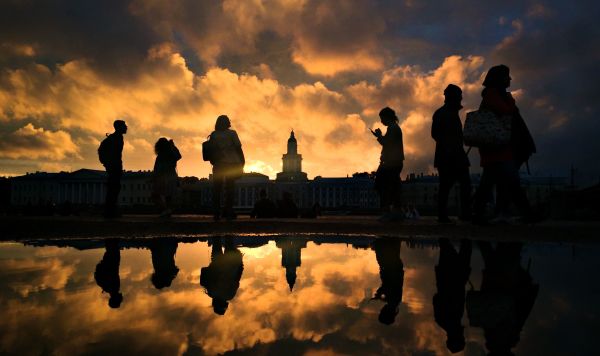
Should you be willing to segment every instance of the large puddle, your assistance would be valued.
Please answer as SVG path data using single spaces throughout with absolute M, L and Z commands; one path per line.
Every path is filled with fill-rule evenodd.
M 471 241 L 374 239 L 367 237 L 248 237 L 208 239 L 156 239 L 52 240 L 21 243 L 0 243 L 0 300 L 2 311 L 0 322 L 0 354 L 129 354 L 192 355 L 233 353 L 287 355 L 443 355 L 461 351 L 468 355 L 504 354 L 531 355 L 596 355 L 600 288 L 597 282 L 600 269 L 600 250 L 597 245 L 493 243 Z

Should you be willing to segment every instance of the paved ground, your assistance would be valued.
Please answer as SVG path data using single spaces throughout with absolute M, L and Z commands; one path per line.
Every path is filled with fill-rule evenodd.
M 137 216 L 133 215 L 110 221 L 97 217 L 0 217 L 0 241 L 42 238 L 130 237 L 180 236 L 251 235 L 271 234 L 280 235 L 319 234 L 336 235 L 395 236 L 407 238 L 434 238 L 441 237 L 503 240 L 585 242 L 600 242 L 600 222 L 578 222 L 548 221 L 535 225 L 522 225 L 516 224 L 488 226 L 476 226 L 466 223 L 459 223 L 455 225 L 440 225 L 432 218 L 426 217 L 418 221 L 409 221 L 397 223 L 382 223 L 370 216 L 330 216 L 317 219 L 277 219 L 259 220 L 243 217 L 231 222 L 213 222 L 209 216 L 175 216 L 170 219 L 161 219 L 155 216 Z

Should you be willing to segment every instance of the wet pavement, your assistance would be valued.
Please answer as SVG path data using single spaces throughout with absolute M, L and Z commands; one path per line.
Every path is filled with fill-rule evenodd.
M 229 354 L 298 355 L 446 355 L 455 352 L 467 355 L 505 354 L 528 355 L 596 355 L 595 337 L 598 327 L 600 288 L 595 280 L 600 268 L 600 245 L 593 242 L 522 242 L 449 239 L 427 236 L 413 238 L 379 237 L 372 235 L 298 234 L 247 234 L 223 237 L 201 235 L 160 238 L 28 238 L 0 243 L 0 301 L 3 311 L 0 321 L 0 354 L 176 354 L 199 355 Z
M 481 240 L 562 241 L 600 242 L 600 222 L 548 221 L 532 225 L 514 223 L 491 226 L 475 226 L 467 222 L 458 222 L 453 225 L 439 225 L 433 217 L 426 217 L 416 220 L 384 223 L 377 221 L 377 216 L 327 216 L 316 219 L 250 219 L 245 215 L 232 222 L 225 221 L 213 222 L 211 216 L 191 215 L 178 215 L 168 219 L 145 215 L 133 215 L 114 220 L 105 220 L 100 217 L 89 216 L 73 217 L 18 217 L 8 216 L 0 217 L 0 241 L 39 238 L 80 238 L 122 236 L 129 237 L 139 237 L 248 235 L 273 234 L 277 235 L 298 234 L 322 234 L 377 236 L 392 236 L 406 238 L 431 238 L 446 237 L 454 239 L 459 238 L 467 238 Z

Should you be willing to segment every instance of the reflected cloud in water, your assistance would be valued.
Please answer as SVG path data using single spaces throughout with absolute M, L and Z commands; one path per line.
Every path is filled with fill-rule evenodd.
M 385 238 L 301 237 L 229 237 L 205 239 L 150 239 L 64 240 L 30 241 L 28 245 L 0 244 L 0 299 L 5 307 L 5 317 L 0 322 L 0 351 L 15 353 L 130 353 L 165 354 L 242 352 L 312 354 L 447 354 L 463 350 L 469 356 L 488 352 L 524 354 L 543 351 L 546 355 L 570 353 L 576 346 L 583 355 L 592 351 L 592 344 L 570 342 L 565 334 L 582 341 L 596 323 L 598 289 L 579 282 L 581 272 L 599 267 L 597 246 L 588 246 L 575 254 L 570 247 L 554 245 L 531 245 L 461 241 L 422 241 Z M 582 327 L 577 326 L 578 318 L 584 318 Z M 564 335 L 550 340 L 545 335 Z

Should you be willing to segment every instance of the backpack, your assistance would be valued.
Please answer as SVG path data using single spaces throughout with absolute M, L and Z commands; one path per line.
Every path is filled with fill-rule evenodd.
M 111 136 L 107 134 L 107 137 L 101 142 L 99 147 L 98 150 L 99 161 L 105 166 L 111 163 L 110 161 L 111 157 L 110 158 L 111 150 L 111 140 Z
M 208 161 L 214 164 L 216 160 L 216 154 L 217 148 L 214 141 L 212 139 L 211 141 L 211 136 L 209 135 L 206 141 L 203 142 L 202 147 L 202 156 L 204 161 Z

